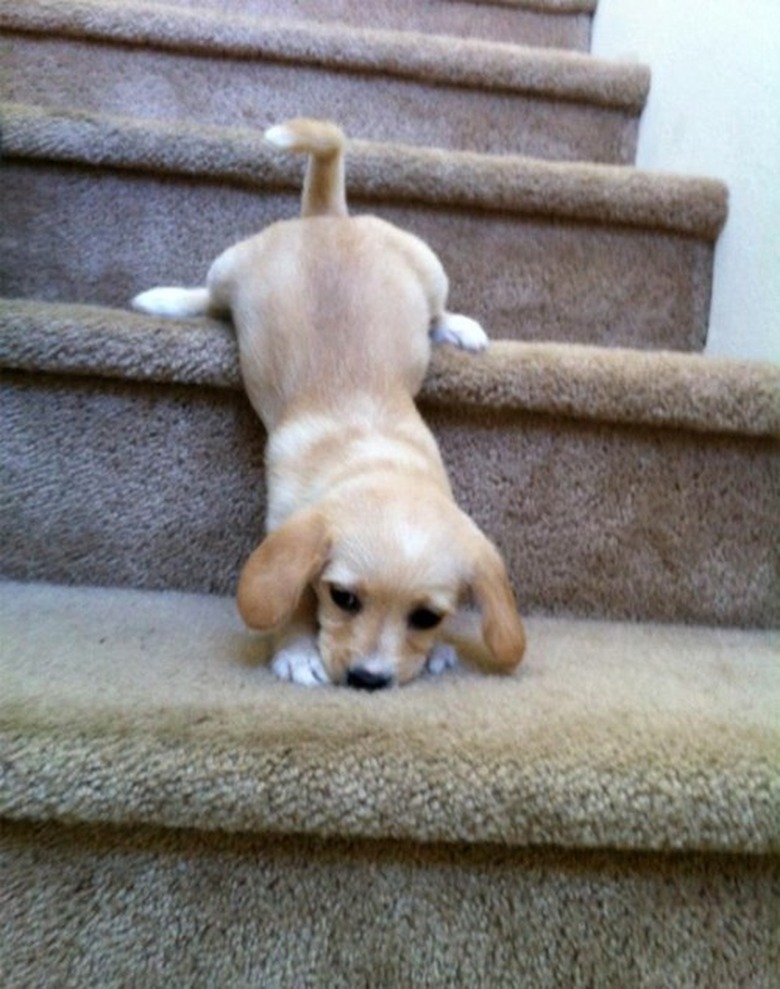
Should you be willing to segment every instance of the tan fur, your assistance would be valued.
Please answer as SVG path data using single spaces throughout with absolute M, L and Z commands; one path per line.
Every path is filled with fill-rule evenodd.
M 525 639 L 504 566 L 496 549 L 455 504 L 437 446 L 413 403 L 429 363 L 432 329 L 446 322 L 447 279 L 439 261 L 423 241 L 375 217 L 347 217 L 343 181 L 343 135 L 335 125 L 297 119 L 267 133 L 279 148 L 310 153 L 300 219 L 279 222 L 227 251 L 213 263 L 208 280 L 208 310 L 230 313 L 237 329 L 242 372 L 248 395 L 268 431 L 268 537 L 246 562 L 238 587 L 238 607 L 249 627 L 274 633 L 277 655 L 319 657 L 329 680 L 341 684 L 352 671 L 366 669 L 400 684 L 419 674 L 443 629 L 410 627 L 410 618 L 424 608 L 446 617 L 470 600 L 480 609 L 489 668 L 508 673 L 522 660 Z M 333 591 L 357 595 L 360 613 L 348 614 L 334 602 Z

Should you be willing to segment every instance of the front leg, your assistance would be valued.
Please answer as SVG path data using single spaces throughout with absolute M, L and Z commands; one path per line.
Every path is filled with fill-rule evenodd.
M 484 330 L 476 320 L 464 315 L 445 311 L 432 322 L 430 332 L 431 341 L 437 344 L 446 343 L 467 351 L 476 353 L 482 351 L 487 347 L 489 340 Z

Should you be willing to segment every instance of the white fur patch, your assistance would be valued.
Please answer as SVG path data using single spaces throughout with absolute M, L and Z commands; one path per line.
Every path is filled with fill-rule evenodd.
M 388 659 L 385 653 L 381 654 L 372 654 L 360 660 L 358 665 L 361 670 L 376 676 L 388 677 L 393 680 L 396 674 L 395 664 Z
M 425 471 L 429 466 L 429 459 L 410 444 L 393 438 L 380 435 L 371 435 L 357 440 L 347 447 L 349 461 L 356 461 L 362 465 L 378 461 L 386 460 L 398 465 L 420 468 Z
M 141 293 L 132 299 L 131 305 L 136 311 L 173 318 L 184 318 L 204 315 L 209 311 L 210 295 L 207 288 L 157 287 Z
M 322 575 L 322 580 L 328 583 L 336 584 L 344 588 L 354 587 L 360 582 L 361 574 L 342 560 L 337 559 L 328 563 L 328 564 Z
M 435 448 L 428 454 L 419 450 L 413 442 L 372 432 L 379 424 L 376 406 L 358 404 L 344 411 L 344 420 L 338 421 L 327 415 L 312 413 L 302 415 L 272 432 L 267 449 L 267 464 L 274 483 L 270 484 L 268 524 L 272 528 L 303 503 L 316 501 L 335 484 L 362 483 L 367 469 L 379 464 L 403 465 L 426 471 L 430 468 L 430 457 L 438 456 Z M 337 457 L 330 456 L 320 464 L 315 472 L 304 468 L 310 465 L 317 445 L 331 437 L 343 437 L 343 442 Z M 400 534 L 399 539 L 408 544 L 407 534 Z M 357 435 L 349 435 L 354 428 L 359 431 Z M 410 541 L 416 542 L 418 533 Z
M 301 475 L 299 467 L 307 462 L 307 454 L 315 445 L 329 436 L 338 427 L 329 416 L 309 414 L 296 419 L 277 430 L 270 437 L 267 452 L 267 465 L 274 482 L 269 487 L 269 497 L 267 521 L 269 528 L 275 528 L 290 514 L 306 502 L 317 499 L 323 492 L 318 488 L 326 486 L 326 477 L 318 476 L 313 483 Z
M 338 429 L 338 425 L 330 416 L 315 414 L 304 414 L 276 430 L 269 439 L 268 456 L 269 462 L 291 459 L 298 462 L 308 449 L 319 442 Z
M 488 346 L 489 340 L 484 330 L 477 321 L 464 315 L 446 312 L 432 325 L 430 333 L 431 340 L 438 344 L 442 343 L 449 344 L 470 352 L 480 352 Z
M 403 517 L 391 520 L 392 531 L 395 537 L 396 544 L 408 560 L 415 561 L 428 555 L 431 551 L 431 539 L 430 534 L 427 530 L 412 519 Z
M 300 636 L 286 645 L 275 654 L 270 667 L 279 679 L 306 686 L 318 686 L 327 685 L 330 681 L 323 665 L 315 639 L 310 636 Z

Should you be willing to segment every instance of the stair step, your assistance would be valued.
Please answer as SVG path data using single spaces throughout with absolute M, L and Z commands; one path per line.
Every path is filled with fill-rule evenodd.
M 555 344 L 494 341 L 485 353 L 474 357 L 446 347 L 434 348 L 432 363 L 420 397 L 429 405 L 459 404 L 462 408 L 491 408 L 497 411 L 518 411 L 618 423 L 747 436 L 780 436 L 780 370 L 772 363 L 709 358 L 693 355 Z M 235 339 L 229 324 L 213 319 L 176 320 L 99 307 L 4 299 L 0 313 L 0 358 L 4 367 L 28 371 L 236 389 L 242 388 Z
M 780 370 L 773 364 L 707 359 L 700 356 L 499 341 L 480 357 L 438 349 L 420 401 L 441 445 L 459 503 L 502 547 L 524 612 L 768 627 L 780 622 Z M 263 431 L 241 392 L 232 330 L 214 321 L 166 321 L 111 309 L 4 300 L 0 316 L 6 383 L 3 393 L 8 471 L 2 541 L 5 575 L 18 579 L 233 593 L 239 568 L 263 533 Z
M 291 116 L 336 117 L 352 136 L 496 153 L 523 153 L 553 159 L 627 163 L 634 161 L 638 123 L 649 85 L 649 71 L 640 65 L 606 62 L 578 53 L 396 31 L 379 31 L 339 25 L 230 16 L 206 10 L 143 2 L 119 4 L 105 0 L 72 0 L 54 5 L 44 0 L 22 0 L 0 8 L 4 71 L 0 98 L 71 110 L 114 113 L 263 129 Z
M 775 781 L 780 742 L 778 723 L 780 633 L 539 619 L 529 621 L 529 655 L 519 675 L 493 679 L 463 670 L 370 697 L 341 688 L 306 689 L 277 682 L 261 663 L 261 643 L 242 630 L 231 600 L 204 596 L 11 583 L 2 585 L 4 687 L 0 707 L 4 767 L 2 805 L 6 818 L 110 823 L 340 837 L 595 848 L 768 853 L 780 848 Z
M 358 27 L 411 31 L 506 42 L 518 44 L 586 51 L 590 48 L 591 25 L 596 5 L 596 0 L 466 0 L 397 0 L 356 0 L 348 4 L 341 0 L 196 0 L 166 0 L 178 6 L 198 7 L 236 15 L 347 24 Z
M 256 645 L 237 624 L 231 601 L 199 596 L 8 585 L 1 587 L 3 682 L 0 705 L 2 811 L 4 972 L 11 985 L 194 985 L 448 987 L 490 985 L 771 985 L 775 970 L 778 824 L 778 634 L 599 623 L 532 620 L 530 655 L 519 675 L 500 681 L 453 673 L 380 696 L 276 684 L 257 662 Z
M 704 346 L 709 309 L 714 244 L 726 216 L 726 191 L 721 182 L 644 172 L 632 168 L 543 162 L 526 158 L 481 155 L 353 141 L 347 167 L 350 200 L 356 213 L 369 209 L 424 237 L 439 254 L 450 277 L 452 307 L 478 317 L 495 337 L 556 340 L 644 348 L 699 350 Z M 257 131 L 166 123 L 5 104 L 0 105 L 6 198 L 0 246 L 5 258 L 0 284 L 2 295 L 120 306 L 139 291 L 160 282 L 200 284 L 213 258 L 229 245 L 273 221 L 297 214 L 303 162 L 268 150 Z

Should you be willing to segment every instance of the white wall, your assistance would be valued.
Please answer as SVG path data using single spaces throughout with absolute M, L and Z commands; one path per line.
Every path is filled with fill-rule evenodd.
M 780 0 L 599 0 L 594 27 L 592 53 L 597 57 L 634 59 L 651 67 L 651 91 L 641 124 L 637 160 L 638 167 L 722 178 L 730 188 L 729 218 L 716 250 L 713 294 L 707 354 L 780 361 Z

